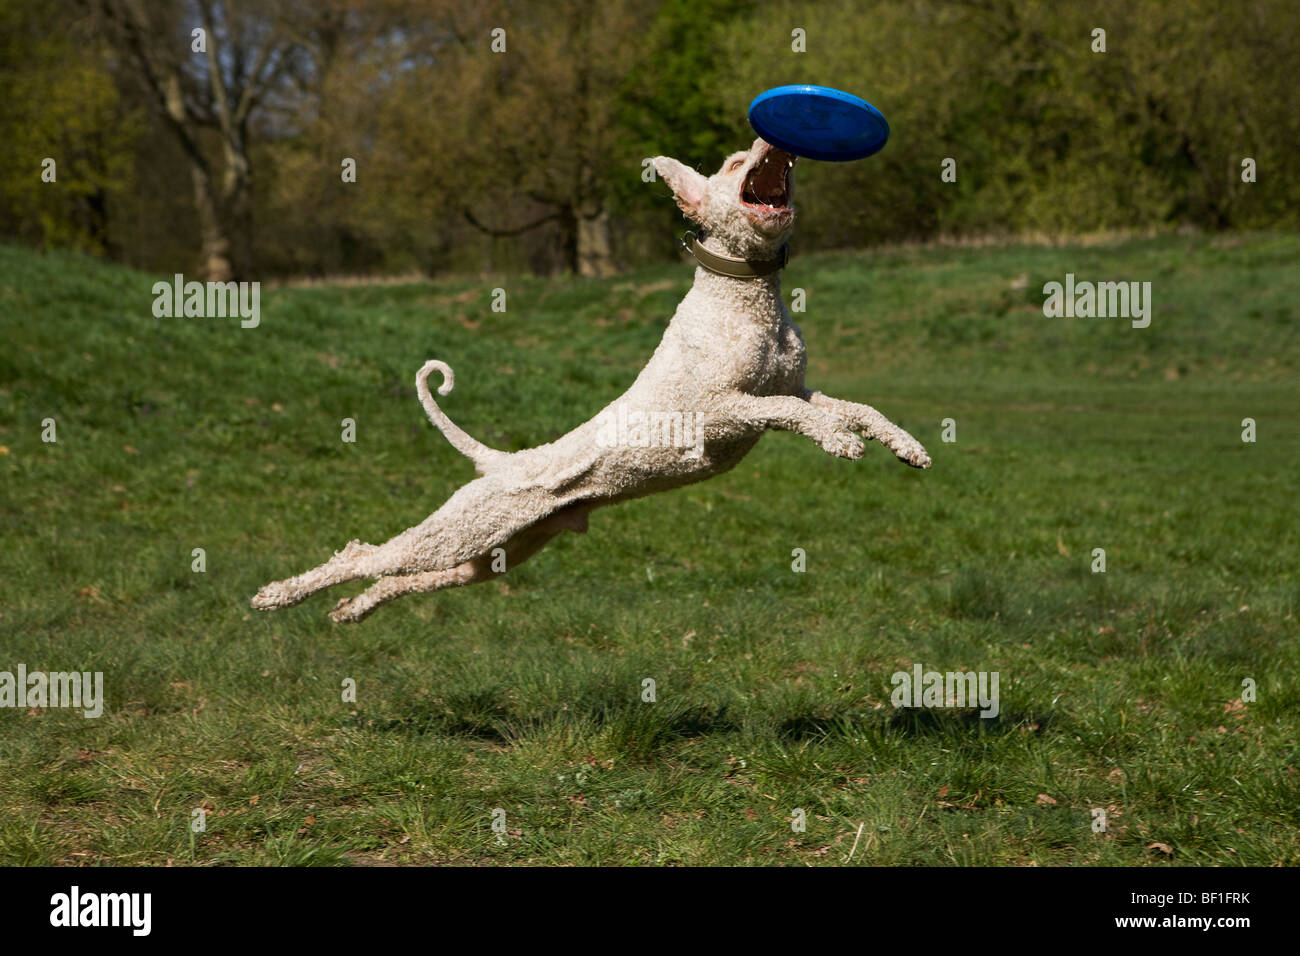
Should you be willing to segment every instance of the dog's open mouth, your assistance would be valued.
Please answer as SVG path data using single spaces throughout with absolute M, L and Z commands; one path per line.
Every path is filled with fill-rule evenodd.
M 768 215 L 790 209 L 790 174 L 798 157 L 772 146 L 746 175 L 741 185 L 741 201 L 744 206 L 762 215 Z

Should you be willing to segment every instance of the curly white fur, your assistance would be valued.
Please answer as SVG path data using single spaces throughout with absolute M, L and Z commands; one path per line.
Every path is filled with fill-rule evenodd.
M 444 378 L 438 394 L 447 395 L 454 383 L 451 368 L 438 360 L 427 362 L 416 376 L 417 391 L 427 415 L 457 449 L 471 459 L 482 476 L 458 489 L 439 509 L 420 524 L 377 546 L 353 541 L 324 564 L 299 576 L 265 585 L 252 600 L 253 608 L 270 609 L 293 605 L 326 588 L 355 579 L 378 579 L 358 597 L 341 600 L 330 615 L 335 621 L 357 621 L 391 598 L 486 580 L 501 574 L 493 549 L 502 548 L 506 570 L 527 559 L 563 530 L 585 533 L 592 509 L 707 479 L 735 467 L 769 427 L 796 432 L 812 439 L 830 454 L 855 460 L 864 454 L 863 437 L 878 440 L 907 464 L 926 469 L 931 461 L 920 443 L 871 407 L 828 397 L 805 387 L 805 346 L 781 298 L 779 273 L 756 279 L 735 279 L 700 268 L 651 359 L 628 390 L 598 416 L 551 443 L 511 454 L 487 448 L 452 423 L 434 401 L 426 379 L 436 369 Z M 703 227 L 705 248 L 727 257 L 770 260 L 793 230 L 794 210 L 788 201 L 775 208 L 741 201 L 748 176 L 775 151 L 760 138 L 749 150 L 731 155 L 709 179 L 666 156 L 652 161 L 686 215 Z M 620 408 L 643 414 L 686 415 L 703 426 L 701 442 L 665 441 L 611 440 L 609 424 Z M 786 174 L 787 199 L 792 197 L 792 174 Z

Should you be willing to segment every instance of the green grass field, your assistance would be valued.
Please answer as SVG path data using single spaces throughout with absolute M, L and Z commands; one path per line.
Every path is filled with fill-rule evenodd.
M 873 405 L 926 443 L 935 467 L 917 473 L 872 443 L 861 462 L 833 460 L 807 439 L 775 432 L 728 476 L 597 513 L 587 536 L 568 535 L 498 582 L 396 601 L 357 626 L 332 625 L 324 615 L 350 586 L 271 615 L 247 607 L 259 585 L 315 566 L 353 537 L 378 542 L 426 517 L 473 471 L 425 419 L 410 384 L 425 358 L 444 358 L 459 375 L 442 407 L 476 438 L 512 450 L 554 439 L 621 393 L 653 350 L 692 273 L 676 264 L 607 280 L 506 279 L 263 290 L 261 327 L 244 331 L 234 319 L 154 319 L 150 276 L 78 258 L 0 247 L 4 348 L 0 358 L 0 669 L 103 671 L 107 707 L 98 720 L 67 710 L 0 709 L 0 864 L 843 864 L 857 839 L 850 865 L 1300 865 L 1300 798 L 1297 465 L 1300 460 L 1300 236 L 1170 237 L 1091 247 L 997 246 L 795 256 L 784 285 L 806 289 L 810 385 Z M 1045 319 L 1041 286 L 1070 272 L 1082 279 L 1151 280 L 1155 306 L 1148 330 L 1122 319 Z M 1001 715 L 982 720 L 970 709 L 893 709 L 889 675 L 919 662 L 927 669 L 998 671 Z M 494 286 L 508 289 L 507 312 L 489 311 Z M 208 808 L 206 833 L 191 832 L 192 811 Z M 356 443 L 340 441 L 342 419 L 356 419 Z M 1105 548 L 1107 572 L 1091 573 L 1093 548 Z M 793 548 L 807 551 L 807 573 L 791 571 Z M 1092 832 L 1092 809 L 1107 810 L 1107 832 Z M 41 442 L 44 418 L 56 420 L 57 443 Z M 940 441 L 942 419 L 956 421 L 956 442 Z M 1258 441 L 1241 441 L 1245 417 L 1257 421 Z M 206 573 L 191 570 L 193 548 L 206 550 Z M 643 679 L 656 681 L 657 701 L 641 701 Z M 341 700 L 346 678 L 357 681 L 356 703 Z

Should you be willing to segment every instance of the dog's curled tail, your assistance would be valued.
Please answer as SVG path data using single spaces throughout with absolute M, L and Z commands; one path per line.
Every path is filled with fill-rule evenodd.
M 474 463 L 479 473 L 484 473 L 490 465 L 508 457 L 508 453 L 489 448 L 469 435 L 449 419 L 435 402 L 428 385 L 428 375 L 436 369 L 443 375 L 443 382 L 437 391 L 441 395 L 447 395 L 454 387 L 454 374 L 450 366 L 440 360 L 430 360 L 425 363 L 416 375 L 416 389 L 421 403 L 431 422 L 440 429 L 451 444 Z

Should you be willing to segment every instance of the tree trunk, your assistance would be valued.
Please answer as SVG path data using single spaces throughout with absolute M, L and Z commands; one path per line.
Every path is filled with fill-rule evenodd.
M 579 272 L 578 249 L 578 237 L 581 219 L 577 214 L 573 206 L 565 204 L 558 210 L 557 222 L 560 233 L 560 248 L 563 267 L 568 273 L 575 273 Z
M 227 245 L 229 263 L 234 278 L 241 280 L 247 278 L 252 256 L 252 167 L 247 153 L 246 140 L 242 128 L 236 127 L 227 135 L 223 135 L 223 154 L 224 164 L 219 212 L 221 228 Z
M 95 251 L 104 255 L 111 260 L 116 259 L 118 251 L 112 237 L 110 225 L 107 191 L 102 186 L 98 186 L 84 198 L 85 210 L 86 230 Z
M 230 253 L 230 244 L 224 231 L 212 191 L 212 184 L 206 170 L 196 164 L 191 167 L 195 206 L 198 218 L 201 244 L 199 272 L 205 281 L 229 282 L 235 275 Z
M 582 216 L 578 218 L 576 243 L 577 271 L 580 276 L 592 277 L 612 275 L 615 271 L 612 252 L 611 231 L 608 211 L 602 208 L 592 216 Z
M 250 264 L 251 216 L 251 180 L 249 164 L 245 156 L 227 146 L 220 190 L 218 195 L 206 166 L 195 163 L 191 166 L 195 207 L 198 219 L 201 245 L 199 270 L 203 280 L 222 282 L 246 279 Z

